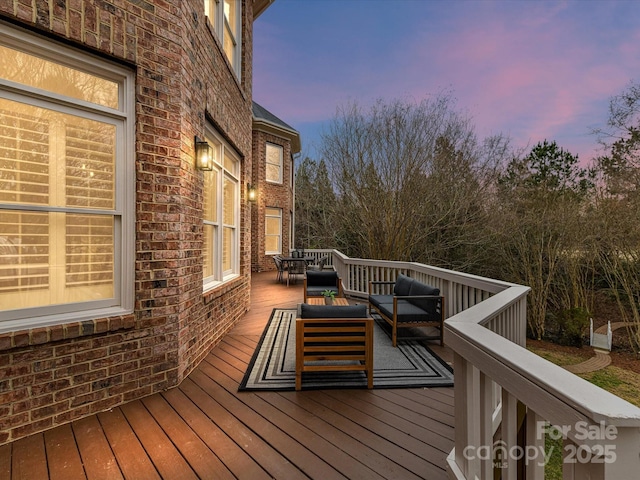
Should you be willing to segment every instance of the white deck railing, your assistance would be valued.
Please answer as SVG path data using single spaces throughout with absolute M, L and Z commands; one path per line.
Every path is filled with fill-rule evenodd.
M 454 350 L 455 394 L 455 447 L 448 458 L 449 478 L 463 480 L 517 479 L 538 480 L 544 478 L 545 452 L 545 433 L 554 438 L 563 437 L 563 479 L 626 480 L 640 478 L 640 409 L 526 350 L 526 299 L 528 287 L 409 262 L 382 261 L 350 258 L 335 250 L 308 250 L 305 254 L 319 257 L 329 255 L 329 263 L 340 273 L 347 296 L 366 298 L 370 280 L 393 280 L 401 272 L 440 289 L 445 298 L 445 344 Z

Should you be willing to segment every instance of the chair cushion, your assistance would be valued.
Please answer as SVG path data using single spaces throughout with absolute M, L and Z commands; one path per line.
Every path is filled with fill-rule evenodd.
M 437 296 L 441 293 L 439 289 L 422 283 L 418 281 L 414 281 L 411 286 L 410 291 L 410 296 L 422 296 L 426 295 L 433 296 Z M 439 301 L 438 299 L 408 299 L 408 301 L 431 314 L 435 314 L 437 310 L 437 306 Z
M 394 287 L 394 294 L 400 296 L 404 296 L 409 295 L 411 285 L 414 280 L 406 275 L 399 274 L 396 280 Z
M 315 305 L 301 304 L 301 318 L 368 318 L 366 305 L 335 306 L 331 305 Z
M 338 273 L 335 271 L 307 271 L 307 286 L 322 286 L 328 288 L 332 286 L 334 287 L 338 287 Z

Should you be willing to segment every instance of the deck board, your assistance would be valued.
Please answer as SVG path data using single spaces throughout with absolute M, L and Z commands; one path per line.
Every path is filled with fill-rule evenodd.
M 12 448 L 12 444 L 6 444 L 1 446 L 0 447 L 0 480 L 11 480 L 11 462 L 12 454 L 11 456 Z
M 81 480 L 85 478 L 85 473 L 72 430 L 71 425 L 66 425 L 44 432 L 45 446 L 47 457 L 49 476 L 52 480 Z
M 312 443 L 313 447 L 318 454 L 331 455 L 336 464 L 343 468 L 342 473 L 349 478 L 356 478 L 375 479 L 386 478 L 385 473 L 399 475 L 398 467 L 395 462 L 377 454 L 370 448 L 363 445 L 359 438 L 355 438 L 349 434 L 317 414 L 322 407 L 310 402 L 306 404 L 298 401 L 290 395 L 283 393 L 270 392 L 262 397 L 272 405 L 281 411 L 286 413 L 310 430 L 308 441 Z M 318 446 L 320 442 L 327 443 L 336 448 L 326 448 L 322 452 Z M 417 478 L 405 470 L 400 478 L 406 479 Z M 323 432 L 321 436 L 314 432 Z M 304 394 L 299 393 L 296 397 Z
M 209 472 L 215 472 L 217 479 L 223 480 L 235 478 L 232 474 L 214 453 L 189 426 L 162 396 L 155 395 L 142 400 L 143 404 L 158 423 L 177 448 L 180 453 L 193 469 L 199 478 L 206 478 Z
M 44 434 L 36 434 L 16 441 L 13 446 L 12 461 L 12 479 L 29 480 L 36 478 L 46 478 L 48 474 L 44 441 Z
M 183 382 L 179 388 L 194 401 L 203 412 L 233 441 L 246 452 L 247 456 L 257 462 L 272 478 L 293 479 L 307 478 L 283 455 L 279 453 L 277 447 L 256 433 L 246 424 L 232 414 L 221 405 L 199 385 L 190 378 Z
M 151 460 L 144 449 L 124 415 L 121 409 L 117 408 L 111 411 L 100 413 L 98 418 L 117 461 L 123 475 L 127 479 L 134 479 L 143 478 L 151 480 L 161 479 Z
M 127 420 L 131 425 L 162 478 L 180 480 L 192 480 L 198 478 L 185 459 L 162 429 L 140 401 L 134 401 L 122 406 L 122 410 Z
M 246 452 L 217 425 L 180 389 L 172 389 L 162 395 L 168 402 L 202 440 L 220 459 L 232 472 L 236 478 L 248 478 L 258 480 L 271 478 L 255 460 L 247 456 Z
M 78 448 L 85 470 L 86 475 L 89 480 L 100 479 L 119 480 L 124 478 L 97 416 L 91 416 L 72 423 L 72 427 Z
M 275 272 L 266 272 L 252 277 L 251 309 L 178 387 L 0 447 L 0 480 L 29 479 L 181 479 L 237 478 L 242 479 L 364 479 L 446 479 L 445 458 L 453 446 L 453 388 L 413 389 L 311 390 L 279 392 L 239 392 L 238 387 L 274 308 L 295 308 L 303 299 L 301 282 L 288 287 L 275 282 Z M 434 344 L 431 349 L 447 362 L 452 360 L 451 350 Z

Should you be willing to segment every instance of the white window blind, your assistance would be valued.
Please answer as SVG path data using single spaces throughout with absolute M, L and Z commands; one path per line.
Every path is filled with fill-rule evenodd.
M 12 46 L 0 45 L 0 63 L 12 67 L 0 70 L 0 332 L 18 325 L 42 325 L 66 320 L 63 314 L 72 314 L 75 320 L 105 315 L 104 308 L 113 314 L 121 314 L 132 310 L 133 264 L 124 260 L 132 258 L 133 238 L 133 167 L 132 91 L 124 87 L 133 81 L 131 72 L 20 31 L 8 29 L 0 31 L 0 44 L 6 41 Z M 6 79 L 12 82 L 10 90 L 4 87 Z
M 266 146 L 266 180 L 275 183 L 283 183 L 283 147 L 278 145 L 267 143 Z

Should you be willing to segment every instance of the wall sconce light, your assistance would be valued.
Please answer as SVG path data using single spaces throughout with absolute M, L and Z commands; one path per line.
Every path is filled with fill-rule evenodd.
M 255 202 L 257 199 L 257 191 L 255 187 L 250 184 L 248 184 L 247 189 L 247 197 L 250 202 Z
M 211 146 L 205 141 L 196 136 L 195 139 L 196 165 L 196 169 L 203 171 L 209 171 L 213 170 L 213 150 Z

